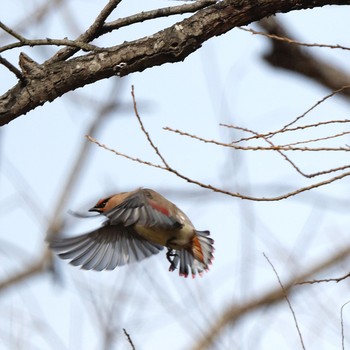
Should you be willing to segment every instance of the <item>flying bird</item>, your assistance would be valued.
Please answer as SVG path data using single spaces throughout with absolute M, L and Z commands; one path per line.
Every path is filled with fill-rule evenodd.
M 208 270 L 213 258 L 213 239 L 209 237 L 209 231 L 197 231 L 188 217 L 178 207 L 158 193 L 150 189 L 141 189 L 130 192 L 123 192 L 100 200 L 89 211 L 98 213 L 106 218 L 101 227 L 91 232 L 75 237 L 53 237 L 49 239 L 49 247 L 63 259 L 70 259 L 71 264 L 86 270 L 112 270 L 120 266 L 144 259 L 152 255 L 158 254 L 165 246 L 168 250 L 166 256 L 170 263 L 169 271 L 173 271 L 178 268 L 180 276 L 186 277 L 191 273 L 194 278 L 196 274 L 201 275 L 203 271 Z

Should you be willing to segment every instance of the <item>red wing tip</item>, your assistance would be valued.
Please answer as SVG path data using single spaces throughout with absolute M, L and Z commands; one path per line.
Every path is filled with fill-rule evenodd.
M 180 273 L 179 272 L 179 276 L 186 278 L 188 278 L 189 275 L 188 274 Z M 203 276 L 203 271 L 199 272 L 198 271 L 198 275 L 202 278 Z M 196 273 L 192 273 L 192 279 L 194 279 L 195 278 L 197 274 Z M 204 270 L 207 272 L 210 270 L 207 268 Z

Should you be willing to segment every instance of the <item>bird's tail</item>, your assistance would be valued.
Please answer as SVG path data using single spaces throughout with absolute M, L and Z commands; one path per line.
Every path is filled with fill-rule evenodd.
M 179 272 L 180 276 L 187 277 L 191 272 L 193 279 L 197 273 L 201 275 L 203 271 L 207 271 L 209 269 L 209 265 L 212 263 L 213 257 L 214 248 L 213 246 L 214 240 L 209 237 L 209 231 L 195 231 L 196 233 L 193 237 L 191 243 L 191 248 L 188 250 L 176 250 L 173 261 L 169 268 L 169 271 L 174 271 L 179 265 Z

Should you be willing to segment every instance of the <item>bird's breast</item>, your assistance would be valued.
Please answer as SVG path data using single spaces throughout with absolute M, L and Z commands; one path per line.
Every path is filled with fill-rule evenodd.
M 156 228 L 152 228 L 136 225 L 135 228 L 136 232 L 144 238 L 154 243 L 169 247 L 169 248 L 176 249 L 186 248 L 190 246 L 191 241 L 194 234 L 194 230 L 193 227 L 185 225 L 182 228 L 173 230 L 168 230 Z

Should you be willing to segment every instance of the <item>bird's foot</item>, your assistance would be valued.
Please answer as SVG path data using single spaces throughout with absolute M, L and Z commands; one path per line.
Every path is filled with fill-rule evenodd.
M 170 271 L 174 271 L 177 267 L 175 263 L 174 262 L 175 257 L 178 257 L 178 254 L 175 253 L 173 249 L 168 248 L 168 250 L 166 254 L 167 259 L 170 263 L 171 264 L 169 268 Z

